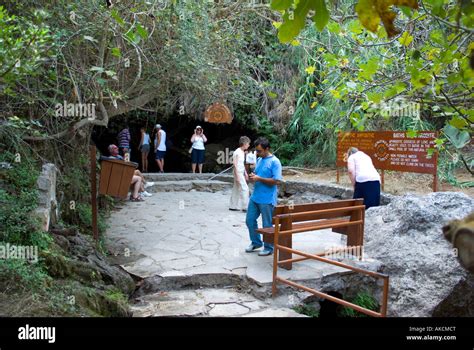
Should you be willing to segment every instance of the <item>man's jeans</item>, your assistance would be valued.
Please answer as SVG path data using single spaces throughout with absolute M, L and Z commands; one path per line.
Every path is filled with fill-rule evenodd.
M 251 242 L 256 246 L 260 247 L 260 246 L 264 245 L 264 248 L 273 251 L 273 244 L 267 243 L 263 243 L 261 239 L 260 234 L 256 232 L 258 227 L 257 222 L 258 217 L 262 214 L 263 227 L 272 227 L 272 218 L 274 207 L 272 204 L 259 204 L 250 199 L 249 202 L 246 217 L 246 224 L 248 228 Z

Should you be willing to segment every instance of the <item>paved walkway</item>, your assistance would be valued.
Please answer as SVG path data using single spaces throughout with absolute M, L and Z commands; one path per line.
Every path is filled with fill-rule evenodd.
M 123 208 L 113 213 L 108 221 L 109 227 L 106 234 L 109 241 L 109 246 L 116 254 L 123 267 L 129 272 L 142 277 L 159 276 L 173 276 L 201 274 L 227 273 L 245 275 L 262 284 L 271 283 L 272 275 L 272 256 L 260 257 L 255 253 L 245 253 L 244 250 L 249 244 L 248 232 L 245 223 L 245 213 L 228 211 L 230 189 L 225 189 L 214 193 L 192 190 L 188 192 L 156 192 L 144 202 L 127 202 Z M 341 236 L 328 230 L 312 232 L 294 235 L 294 248 L 310 252 L 319 252 L 325 249 L 341 246 Z M 315 261 L 305 261 L 294 264 L 292 272 L 279 268 L 279 275 L 295 280 L 318 279 L 325 275 L 343 271 L 343 269 Z

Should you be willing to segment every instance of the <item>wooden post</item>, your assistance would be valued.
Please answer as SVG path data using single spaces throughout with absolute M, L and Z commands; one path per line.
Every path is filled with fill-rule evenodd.
M 292 235 L 286 235 L 278 238 L 281 246 L 286 246 L 284 247 L 292 248 Z M 290 218 L 286 218 L 281 220 L 281 230 L 283 231 L 292 230 L 292 222 Z M 285 251 L 279 251 L 279 260 L 284 260 L 292 258 L 292 253 Z M 289 262 L 279 265 L 283 268 L 287 270 L 292 270 L 292 262 Z M 283 213 L 287 214 L 293 211 L 288 205 L 285 205 Z M 277 225 L 275 225 L 274 235 L 277 231 Z
M 339 185 L 340 178 L 339 169 L 340 168 L 336 166 L 336 177 L 337 177 L 336 181 Z
M 381 173 L 381 183 L 382 191 L 384 191 L 384 171 L 382 168 Z
M 279 249 L 279 227 L 280 223 L 278 218 L 276 218 L 275 223 L 274 235 L 273 244 L 274 248 L 273 257 L 273 263 L 272 284 L 272 297 L 275 297 L 277 293 L 277 271 L 278 267 Z M 290 253 L 290 256 L 292 256 L 292 253 Z
M 98 241 L 98 237 L 97 214 L 97 204 L 96 171 L 96 147 L 92 144 L 90 147 L 90 163 L 91 169 L 90 173 L 91 189 L 91 200 L 92 220 L 93 236 L 97 244 Z

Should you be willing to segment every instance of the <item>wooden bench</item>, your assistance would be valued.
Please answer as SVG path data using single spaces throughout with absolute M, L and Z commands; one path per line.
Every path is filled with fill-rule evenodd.
M 257 230 L 264 235 L 264 240 L 274 244 L 272 287 L 272 297 L 277 295 L 277 283 L 281 283 L 310 293 L 316 296 L 336 303 L 374 317 L 385 317 L 387 313 L 388 303 L 389 276 L 381 273 L 367 270 L 326 257 L 336 252 L 343 252 L 362 257 L 363 238 L 365 213 L 365 207 L 362 199 L 308 204 L 278 206 L 275 210 L 273 221 L 274 226 Z M 383 280 L 383 291 L 379 311 L 374 311 L 303 285 L 292 280 L 283 278 L 278 276 L 278 266 L 291 269 L 291 263 L 309 259 L 330 264 L 372 277 Z M 292 248 L 292 234 L 319 230 L 328 228 L 348 236 L 346 247 L 315 254 L 303 252 Z M 292 258 L 293 254 L 300 256 L 299 258 Z
M 296 233 L 305 232 L 330 228 L 334 232 L 347 235 L 347 247 L 363 247 L 363 240 L 365 209 L 363 203 L 363 199 L 352 199 L 327 202 L 305 204 L 279 205 L 275 207 L 273 215 L 273 225 L 275 225 L 275 217 L 283 214 L 287 214 L 279 220 L 280 224 L 279 231 L 280 231 L 279 244 L 285 247 L 292 248 L 292 235 Z M 303 260 L 306 258 L 292 259 L 292 253 L 281 250 L 279 256 L 279 265 L 285 269 L 292 270 L 292 261 L 298 261 Z M 267 243 L 274 243 L 274 236 L 275 226 L 271 227 L 258 229 L 257 232 L 263 234 L 263 241 Z

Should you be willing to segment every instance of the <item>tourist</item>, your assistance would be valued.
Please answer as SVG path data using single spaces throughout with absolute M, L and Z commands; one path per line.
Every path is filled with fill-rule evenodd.
M 121 130 L 117 136 L 118 140 L 119 148 L 122 156 L 123 156 L 129 160 L 130 158 L 130 143 L 131 137 L 130 133 L 129 128 L 127 125 L 125 128 Z M 128 154 L 128 156 L 125 155 Z
M 202 126 L 197 126 L 194 131 L 194 133 L 191 138 L 192 146 L 191 159 L 192 157 L 192 172 L 195 173 L 197 164 L 198 166 L 199 173 L 202 173 L 202 169 L 205 158 L 205 147 L 204 145 L 207 141 L 207 139 L 203 132 Z
M 245 161 L 245 166 L 248 173 L 252 172 L 255 167 L 257 157 L 255 151 L 250 151 L 249 149 L 244 153 L 246 154 Z
M 246 218 L 246 222 L 249 232 L 251 243 L 245 251 L 249 253 L 254 251 L 264 245 L 264 249 L 258 253 L 259 256 L 266 256 L 273 253 L 273 244 L 267 243 L 263 243 L 260 236 L 256 231 L 258 227 L 257 220 L 261 214 L 262 218 L 263 227 L 272 227 L 273 210 L 277 203 L 277 198 L 278 186 L 282 178 L 282 167 L 279 159 L 270 152 L 270 143 L 266 138 L 260 137 L 254 143 L 258 159 L 256 164 L 255 173 L 249 174 L 249 180 L 255 183 L 253 192 L 250 198 Z
M 245 152 L 248 148 L 250 143 L 250 139 L 246 136 L 242 136 L 239 140 L 239 146 L 233 153 L 233 165 L 234 183 L 230 201 L 230 210 L 238 211 L 239 210 L 246 211 L 248 206 L 249 194 L 249 188 L 247 184 L 248 179 L 248 174 L 245 168 Z
M 123 160 L 123 158 L 119 153 L 119 148 L 114 144 L 112 144 L 108 146 L 108 149 L 110 156 L 108 157 L 117 159 L 119 160 Z
M 166 147 L 166 133 L 162 128 L 161 124 L 156 124 L 155 128 L 156 130 L 155 147 L 155 151 L 156 155 L 155 156 L 156 162 L 159 168 L 159 173 L 164 173 L 164 160 L 166 153 L 167 148 Z
M 373 164 L 371 159 L 368 155 L 354 147 L 350 147 L 347 152 L 347 157 L 348 174 L 351 182 L 354 188 L 354 199 L 359 198 L 363 198 L 366 209 L 376 206 L 379 206 L 380 202 L 380 176 Z
M 141 133 L 141 138 L 140 143 L 138 148 L 141 153 L 142 167 L 142 171 L 144 172 L 148 172 L 148 156 L 150 149 L 150 136 L 146 131 L 146 129 L 147 128 L 143 127 L 140 129 Z
M 139 176 L 141 179 L 141 185 L 139 191 L 140 196 L 149 197 L 150 197 L 153 195 L 145 190 L 148 184 L 149 185 L 146 181 L 143 174 L 142 174 L 138 169 L 134 171 L 134 175 Z
M 132 177 L 131 183 L 132 191 L 132 192 L 130 196 L 130 200 L 136 202 L 140 201 L 144 201 L 144 199 L 140 196 L 139 192 L 144 190 L 144 180 L 143 175 L 139 174 L 137 174 L 137 169 Z M 119 149 L 115 144 L 111 144 L 108 148 L 109 154 L 110 154 L 110 158 L 114 158 L 119 160 L 123 160 L 123 158 L 119 153 Z

